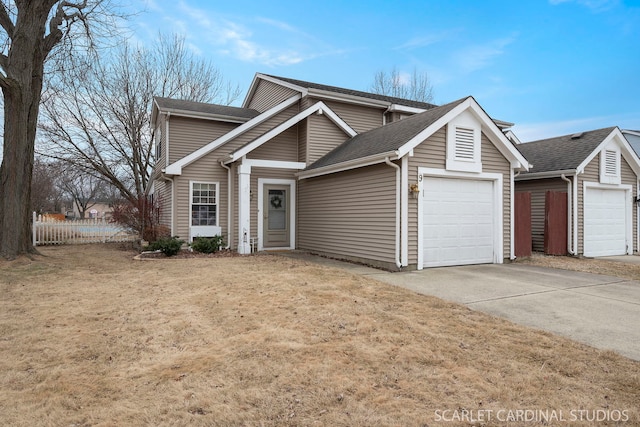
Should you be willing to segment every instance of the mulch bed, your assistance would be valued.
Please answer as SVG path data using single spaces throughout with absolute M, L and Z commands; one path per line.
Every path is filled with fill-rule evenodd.
M 150 252 L 142 252 L 134 258 L 139 259 L 179 259 L 202 258 L 220 258 L 244 256 L 235 251 L 229 250 L 230 249 L 221 250 L 217 252 L 208 254 L 206 253 L 200 253 L 186 249 L 179 252 L 179 253 L 173 256 L 169 257 L 162 253 L 158 251 Z

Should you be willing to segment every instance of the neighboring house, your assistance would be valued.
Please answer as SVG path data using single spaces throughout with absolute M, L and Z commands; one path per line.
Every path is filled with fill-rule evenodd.
M 223 235 L 231 248 L 245 255 L 253 250 L 300 249 L 392 269 L 483 263 L 500 263 L 513 257 L 513 213 L 514 175 L 529 168 L 528 162 L 501 131 L 511 124 L 493 121 L 471 96 L 440 106 L 257 73 L 241 108 L 198 103 L 155 97 L 152 118 L 155 129 L 157 164 L 152 176 L 150 191 L 161 204 L 162 222 L 176 235 L 191 240 L 197 236 Z
M 636 154 L 640 156 L 640 130 L 630 130 L 622 129 L 621 131 L 628 141 L 636 153 Z
M 532 165 L 531 169 L 516 176 L 516 192 L 529 192 L 531 196 L 531 221 L 533 249 L 542 252 L 545 237 L 550 238 L 544 222 L 557 213 L 545 206 L 545 194 L 549 191 L 566 193 L 566 234 L 562 236 L 552 236 L 563 240 L 570 255 L 598 256 L 631 254 L 638 249 L 638 210 L 637 206 L 638 180 L 640 173 L 640 160 L 617 126 L 520 144 L 516 146 Z
M 111 218 L 113 210 L 112 205 L 108 202 L 102 202 L 98 201 L 90 204 L 85 212 L 84 219 L 107 219 Z M 81 213 L 76 203 L 72 203 L 73 207 L 73 212 L 72 217 L 76 219 L 82 218 Z

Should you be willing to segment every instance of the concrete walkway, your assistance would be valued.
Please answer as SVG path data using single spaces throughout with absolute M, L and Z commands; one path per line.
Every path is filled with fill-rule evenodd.
M 609 349 L 640 362 L 640 283 L 614 277 L 516 264 L 486 265 L 434 268 L 410 272 L 392 273 L 367 267 L 294 252 L 289 255 L 345 270 L 423 294 L 435 296 L 453 302 L 461 303 L 473 309 L 504 318 L 523 325 L 552 332 L 601 349 Z

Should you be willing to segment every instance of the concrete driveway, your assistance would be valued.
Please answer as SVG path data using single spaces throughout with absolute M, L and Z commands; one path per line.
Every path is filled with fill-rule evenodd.
M 510 320 L 516 323 L 552 332 L 601 349 L 609 349 L 632 359 L 640 360 L 640 283 L 614 277 L 516 264 L 486 265 L 434 268 L 411 272 L 391 273 L 367 267 L 316 257 L 304 258 L 309 260 L 343 269 L 424 294 L 463 304 L 471 308 Z

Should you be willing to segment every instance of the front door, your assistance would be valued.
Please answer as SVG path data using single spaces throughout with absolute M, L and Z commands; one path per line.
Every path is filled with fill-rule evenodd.
M 264 184 L 263 211 L 263 248 L 286 248 L 290 247 L 290 185 L 272 185 Z

